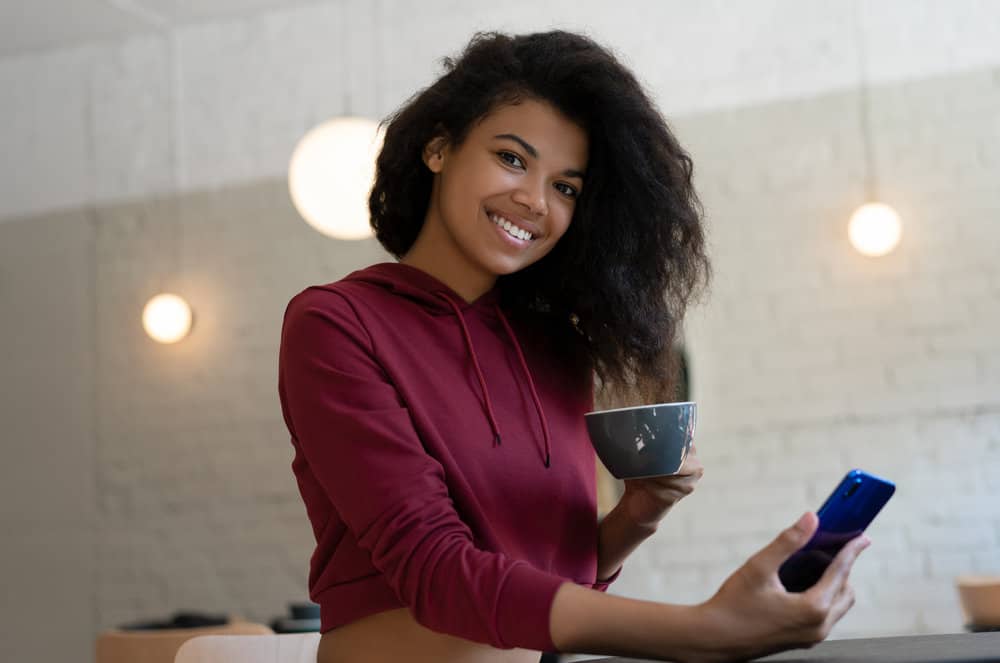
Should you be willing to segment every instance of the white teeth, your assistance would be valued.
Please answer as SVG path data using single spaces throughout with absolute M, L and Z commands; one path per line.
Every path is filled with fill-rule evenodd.
M 505 219 L 495 214 L 490 214 L 489 216 L 492 222 L 501 227 L 506 231 L 513 236 L 526 241 L 530 241 L 533 237 L 531 233 L 518 228 Z

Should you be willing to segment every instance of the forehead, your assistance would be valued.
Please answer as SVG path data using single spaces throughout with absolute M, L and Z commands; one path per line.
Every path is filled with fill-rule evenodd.
M 514 104 L 505 104 L 496 108 L 484 117 L 471 131 L 481 139 L 489 140 L 500 134 L 514 134 L 530 143 L 538 150 L 540 159 L 555 157 L 585 161 L 588 147 L 588 137 L 584 129 L 547 102 L 530 99 Z

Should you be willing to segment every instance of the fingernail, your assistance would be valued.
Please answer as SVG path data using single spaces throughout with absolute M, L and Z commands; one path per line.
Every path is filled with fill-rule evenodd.
M 809 514 L 805 512 L 800 518 L 795 525 L 795 528 L 803 532 L 807 531 L 808 527 L 807 523 Z

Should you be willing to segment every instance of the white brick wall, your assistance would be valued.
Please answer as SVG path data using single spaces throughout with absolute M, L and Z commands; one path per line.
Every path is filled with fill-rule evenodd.
M 96 385 L 100 410 L 98 444 L 100 552 L 97 563 L 97 623 L 102 627 L 186 608 L 232 612 L 265 622 L 283 613 L 286 602 L 306 600 L 305 583 L 313 537 L 290 470 L 292 451 L 276 399 L 276 360 L 281 316 L 288 299 L 306 284 L 331 280 L 386 256 L 373 241 L 359 245 L 317 242 L 316 234 L 295 217 L 282 181 L 170 201 L 156 201 L 97 212 L 98 355 L 102 358 Z M 137 318 L 143 302 L 161 287 L 176 289 L 187 297 L 196 314 L 193 335 L 177 346 L 159 347 L 145 338 Z
M 564 2 L 545 6 L 552 15 L 531 19 L 527 1 L 474 19 L 444 3 L 419 6 L 428 24 L 415 31 L 410 6 L 395 2 L 373 34 L 369 5 L 355 0 L 181 29 L 169 40 L 152 36 L 0 61 L 0 83 L 16 94 L 3 100 L 0 144 L 4 155 L 0 235 L 1 385 L 0 419 L 8 423 L 0 496 L 4 529 L 18 545 L 2 548 L 3 583 L 18 600 L 0 616 L 14 634 L 30 633 L 45 596 L 61 602 L 75 631 L 52 645 L 52 660 L 78 658 L 98 629 L 183 608 L 233 610 L 264 621 L 304 595 L 311 534 L 288 465 L 291 453 L 275 399 L 275 367 L 280 315 L 289 297 L 307 284 L 331 280 L 386 257 L 373 241 L 356 245 L 323 240 L 295 218 L 281 175 L 294 139 L 312 123 L 341 109 L 347 88 L 358 111 L 386 110 L 432 77 L 438 58 L 461 45 L 477 21 L 523 30 L 570 15 Z M 896 480 L 900 490 L 871 531 L 874 541 L 855 571 L 859 602 L 833 636 L 954 631 L 962 626 L 951 578 L 958 572 L 1000 572 L 1000 223 L 1000 83 L 996 3 L 916 3 L 866 5 L 865 26 L 889 40 L 873 43 L 872 117 L 882 190 L 905 218 L 904 240 L 897 253 L 876 261 L 852 253 L 843 230 L 864 189 L 855 95 L 833 91 L 855 83 L 848 28 L 850 3 L 758 2 L 746 13 L 687 3 L 654 3 L 612 16 L 586 6 L 579 20 L 622 52 L 653 89 L 694 155 L 717 274 L 710 298 L 691 314 L 687 333 L 700 416 L 699 449 L 708 471 L 699 489 L 635 555 L 612 592 L 636 597 L 686 602 L 706 599 L 730 571 L 807 508 L 815 508 L 844 471 L 858 465 Z M 153 347 L 137 322 L 145 298 L 166 287 L 181 291 L 196 308 L 195 332 L 177 347 Z M 344 14 L 361 26 L 349 36 L 358 49 L 381 44 L 382 61 L 363 62 L 346 88 L 332 47 Z M 18 639 L 1 634 L 0 659 L 23 660 Z M 10 216 L 82 204 L 80 211 L 26 218 Z M 188 193 L 168 200 L 147 195 L 174 188 Z M 235 47 L 253 42 L 248 61 L 233 57 Z M 92 202 L 136 198 L 134 203 L 92 206 Z M 921 48 L 947 57 L 912 57 Z
M 881 87 L 872 94 L 877 154 L 886 152 L 879 177 L 888 200 L 900 209 L 906 229 L 897 253 L 875 261 L 853 253 L 846 241 L 846 221 L 863 188 L 852 132 L 858 99 L 849 94 L 683 119 L 677 126 L 693 152 L 711 226 L 717 279 L 709 301 L 693 313 L 688 328 L 695 396 L 702 406 L 698 447 L 707 469 L 700 488 L 638 553 L 613 591 L 668 600 L 674 591 L 669 574 L 683 574 L 680 594 L 694 601 L 707 598 L 735 565 L 808 508 L 816 508 L 845 470 L 859 466 L 897 481 L 899 491 L 870 530 L 874 545 L 862 557 L 855 574 L 859 605 L 834 631 L 832 637 L 959 631 L 963 624 L 952 579 L 960 573 L 996 572 L 1000 565 L 1000 382 L 997 377 L 1000 336 L 1000 267 L 994 258 L 1000 246 L 1000 166 L 979 161 L 976 153 L 994 150 L 1000 139 L 990 131 L 1000 97 L 994 71 L 983 71 L 945 79 Z M 760 173 L 778 172 L 802 134 L 841 137 L 830 157 L 796 163 L 795 190 L 789 197 L 783 181 Z M 935 137 L 903 153 L 887 149 L 915 135 Z M 949 112 L 916 104 L 914 99 L 949 99 Z M 757 173 L 754 188 L 743 181 L 745 173 Z
M 168 30 L 47 52 L 0 58 L 0 87 L 11 92 L 0 103 L 0 188 L 0 219 L 172 191 L 194 191 L 283 175 L 296 140 L 322 119 L 351 111 L 380 117 L 436 76 L 440 57 L 454 53 L 477 28 L 525 31 L 562 27 L 586 31 L 614 48 L 648 85 L 664 110 L 674 116 L 811 96 L 858 85 L 860 73 L 857 51 L 863 42 L 869 79 L 877 83 L 937 76 L 1000 65 L 1000 4 L 992 0 L 760 0 L 737 3 L 636 0 L 620 3 L 516 0 L 500 3 L 443 0 L 331 0 L 264 12 L 250 7 L 246 16 L 173 26 Z M 760 176 L 792 186 L 802 177 L 796 165 L 838 160 L 839 143 L 823 136 L 788 143 L 770 173 L 748 173 L 727 185 L 753 192 Z M 943 163 L 953 160 L 959 173 L 968 156 L 996 164 L 998 149 L 972 145 L 970 156 L 948 149 L 934 156 Z M 949 93 L 940 97 L 913 99 L 922 106 L 950 114 Z M 906 151 L 935 137 L 914 126 L 914 134 L 894 149 Z M 997 117 L 984 120 L 998 131 Z

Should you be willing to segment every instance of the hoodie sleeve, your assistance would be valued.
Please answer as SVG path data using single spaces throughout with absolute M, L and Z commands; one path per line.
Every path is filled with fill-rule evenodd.
M 550 634 L 550 609 L 556 592 L 566 579 L 500 553 L 477 549 L 470 528 L 459 518 L 448 492 L 442 465 L 425 451 L 404 404 L 373 354 L 371 340 L 348 301 L 341 294 L 309 288 L 292 299 L 285 312 L 279 356 L 279 381 L 293 432 L 310 467 L 335 509 L 402 603 L 408 606 L 417 621 L 429 629 L 502 648 L 522 647 L 542 651 L 557 651 Z

